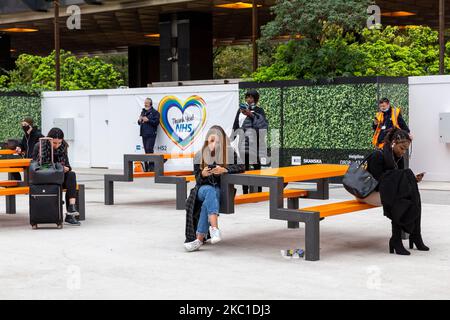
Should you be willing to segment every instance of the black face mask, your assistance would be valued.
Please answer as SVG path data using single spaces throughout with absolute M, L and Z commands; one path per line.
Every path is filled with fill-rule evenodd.
M 22 126 L 23 131 L 26 133 L 27 133 L 30 128 L 30 126 L 28 125 L 24 126 Z

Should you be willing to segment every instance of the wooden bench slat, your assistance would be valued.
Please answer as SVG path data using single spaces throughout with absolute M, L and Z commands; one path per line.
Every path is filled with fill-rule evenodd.
M 19 195 L 28 194 L 29 192 L 29 187 L 16 187 L 12 188 L 8 188 L 0 189 L 0 196 Z
M 27 186 L 25 187 L 18 187 L 4 188 L 0 189 L 0 196 L 16 195 L 20 195 L 29 194 L 29 187 Z M 79 190 L 79 185 L 77 185 L 76 190 Z M 63 188 L 63 192 L 65 192 L 68 190 L 64 189 Z
M 268 192 L 259 192 L 257 193 L 253 193 L 247 194 L 237 195 L 234 200 L 235 204 L 240 204 L 255 203 L 259 202 L 268 201 L 270 198 L 270 193 Z M 284 190 L 283 197 L 286 198 L 292 198 L 305 197 L 307 196 L 307 192 L 306 190 L 296 189 L 286 189 L 288 190 Z
M 1 149 L 0 151 L 0 155 L 12 155 L 16 154 L 16 151 L 14 150 L 5 149 Z
M 24 171 L 24 169 L 22 168 L 0 168 L 0 173 L 15 173 L 19 172 L 19 173 Z
M 0 181 L 0 187 L 12 187 L 19 186 L 17 185 L 21 182 L 20 181 L 12 180 L 8 180 L 6 181 Z
M 29 167 L 31 160 L 32 159 L 25 159 L 22 158 L 18 159 L 8 159 L 0 160 L 0 168 L 8 168 L 6 169 L 13 168 L 18 168 Z
M 347 201 L 322 205 L 310 207 L 300 209 L 298 210 L 304 211 L 319 212 L 321 217 L 326 217 L 343 214 L 352 212 L 366 210 L 376 207 L 365 203 L 362 203 L 356 200 Z

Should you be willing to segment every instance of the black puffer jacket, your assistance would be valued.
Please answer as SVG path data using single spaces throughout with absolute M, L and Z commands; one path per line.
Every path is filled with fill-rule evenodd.
M 259 130 L 268 129 L 268 122 L 266 118 L 265 113 L 263 109 L 255 105 L 251 110 L 254 116 L 246 118 L 241 126 L 239 126 L 239 119 L 241 112 L 239 109 L 237 112 L 233 126 L 233 130 L 235 133 L 237 129 L 242 129 L 245 135 L 245 139 L 239 141 L 239 151 L 245 150 L 245 154 L 254 156 L 258 155 L 257 159 L 259 160 L 258 149 L 266 149 L 265 141 L 260 136 Z M 251 128 L 255 131 L 250 131 Z M 243 157 L 242 153 L 240 156 Z
M 19 144 L 19 146 L 24 154 L 25 159 L 26 158 L 32 158 L 35 145 L 39 143 L 39 139 L 43 137 L 42 133 L 41 132 L 38 128 L 34 127 L 33 127 L 31 132 L 29 133 L 31 134 L 25 134 L 22 139 L 22 140 Z

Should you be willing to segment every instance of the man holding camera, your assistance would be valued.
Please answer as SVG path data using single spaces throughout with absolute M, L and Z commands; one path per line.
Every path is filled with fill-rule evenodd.
M 239 147 L 240 157 L 244 159 L 244 156 L 241 151 L 244 151 L 245 156 L 245 171 L 252 169 L 257 170 L 261 169 L 261 161 L 259 151 L 261 147 L 265 142 L 263 138 L 260 137 L 260 130 L 268 130 L 268 122 L 263 109 L 257 105 L 259 100 L 259 93 L 255 90 L 248 90 L 245 96 L 246 104 L 241 104 L 236 116 L 233 127 L 233 131 L 242 130 L 244 134 L 244 141 L 239 141 Z M 250 191 L 248 186 L 243 186 L 243 193 L 246 194 Z M 258 192 L 262 191 L 262 187 L 258 187 Z M 239 133 L 238 135 L 235 137 L 239 137 Z
M 144 107 L 138 120 L 138 124 L 140 125 L 140 136 L 142 136 L 144 149 L 146 154 L 154 153 L 154 147 L 156 139 L 157 133 L 157 129 L 160 122 L 160 115 L 158 111 L 153 108 L 152 101 L 150 98 L 146 98 L 145 101 Z M 151 163 L 145 162 L 145 171 L 153 171 L 153 164 Z

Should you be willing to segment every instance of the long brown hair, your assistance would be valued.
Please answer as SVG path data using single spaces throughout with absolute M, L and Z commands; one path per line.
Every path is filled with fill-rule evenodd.
M 217 125 L 210 127 L 206 135 L 205 141 L 201 150 L 201 169 L 203 169 L 213 161 L 217 164 L 225 168 L 229 165 L 228 159 L 230 150 L 230 141 L 223 128 Z M 219 137 L 219 142 L 216 146 L 216 149 L 213 155 L 208 148 L 208 140 L 211 135 L 215 135 Z

